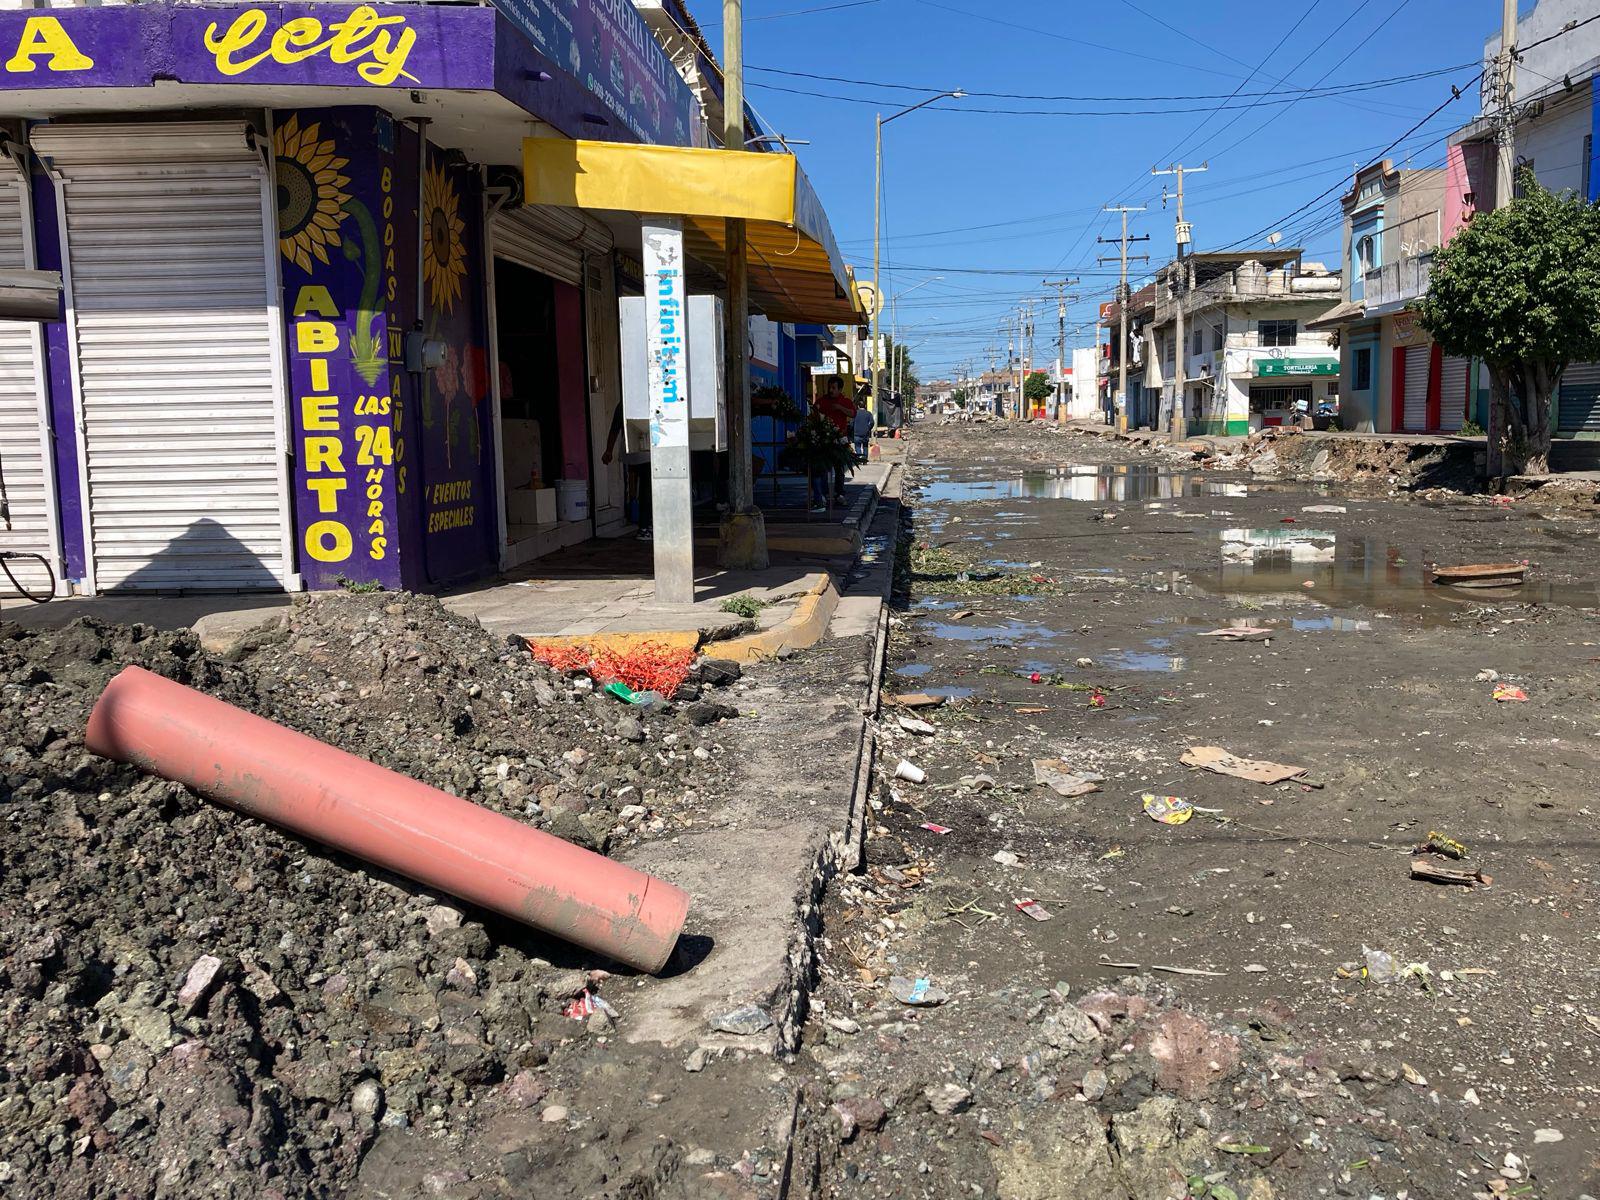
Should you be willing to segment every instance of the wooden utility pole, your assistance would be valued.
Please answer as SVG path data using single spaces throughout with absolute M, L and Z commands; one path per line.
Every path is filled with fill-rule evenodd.
M 725 569 L 761 570 L 769 565 L 763 514 L 754 505 L 749 376 L 747 357 L 749 325 L 747 240 L 745 220 L 729 218 L 725 225 L 728 301 L 724 334 L 729 469 L 729 509 L 719 528 L 719 565 Z M 727 151 L 745 150 L 742 36 L 742 0 L 723 0 L 724 99 L 723 145 Z
M 1119 368 L 1118 394 L 1114 401 L 1119 432 L 1127 432 L 1127 373 L 1129 353 L 1128 338 L 1128 306 L 1130 297 L 1127 279 L 1129 261 L 1148 261 L 1148 255 L 1129 256 L 1128 247 L 1131 242 L 1148 242 L 1150 235 L 1128 236 L 1128 213 L 1145 211 L 1144 207 L 1108 206 L 1104 210 L 1119 212 L 1121 216 L 1121 233 L 1118 239 L 1097 238 L 1098 242 L 1119 244 L 1119 254 L 1116 258 L 1100 257 L 1098 261 L 1103 264 L 1109 261 L 1120 261 L 1120 280 L 1118 290 L 1118 302 L 1120 313 Z
M 1175 233 L 1176 249 L 1176 273 L 1178 281 L 1176 311 L 1176 347 L 1174 377 L 1174 401 L 1171 417 L 1170 431 L 1173 440 L 1181 440 L 1187 436 L 1186 419 L 1186 356 L 1184 303 L 1189 290 L 1189 267 L 1186 251 L 1192 240 L 1192 228 L 1183 218 L 1184 174 L 1208 171 L 1208 163 L 1192 168 L 1178 162 L 1165 170 L 1152 169 L 1152 175 L 1175 175 L 1177 208 Z
M 1503 208 L 1510 204 L 1514 194 L 1514 177 L 1516 116 L 1515 112 L 1516 70 L 1515 44 L 1517 29 L 1517 0 L 1503 0 L 1502 27 L 1502 45 L 1497 59 L 1495 87 L 1497 103 L 1496 123 L 1497 173 L 1495 200 L 1495 208 Z
M 1067 405 L 1065 390 L 1065 381 L 1067 366 L 1065 355 L 1065 336 L 1067 303 L 1069 299 L 1075 301 L 1079 298 L 1077 294 L 1068 294 L 1065 289 L 1081 282 L 1076 278 L 1063 280 L 1044 280 L 1045 287 L 1052 287 L 1057 290 L 1058 308 L 1058 381 L 1057 388 L 1058 420 L 1064 421 Z

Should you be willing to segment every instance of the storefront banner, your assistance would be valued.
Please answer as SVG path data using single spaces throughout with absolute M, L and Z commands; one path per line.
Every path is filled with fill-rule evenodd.
M 391 348 L 401 331 L 390 328 L 389 302 L 398 292 L 394 246 L 413 233 L 409 205 L 416 188 L 399 177 L 392 117 L 378 109 L 306 110 L 277 114 L 274 136 L 281 269 L 284 288 L 294 449 L 295 524 L 301 571 L 311 589 L 331 589 L 346 581 L 402 587 L 400 540 L 396 531 L 404 437 L 399 370 L 391 361 Z
M 549 58 L 600 99 L 631 133 L 644 142 L 690 146 L 696 108 L 694 97 L 631 0 L 491 0 L 497 9 Z
M 466 6 L 426 4 L 343 4 L 303 2 L 254 5 L 150 5 L 0 12 L 0 86 L 13 89 L 150 86 L 158 79 L 189 83 L 493 90 L 496 22 L 491 11 Z
M 1339 372 L 1339 360 L 1331 358 L 1258 358 L 1256 365 L 1256 376 L 1261 377 L 1288 376 L 1337 376 Z

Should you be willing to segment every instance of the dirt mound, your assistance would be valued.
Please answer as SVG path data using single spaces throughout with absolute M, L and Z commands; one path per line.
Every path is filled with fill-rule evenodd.
M 1206 456 L 1207 465 L 1220 470 L 1243 470 L 1259 476 L 1354 483 L 1375 483 L 1401 489 L 1446 488 L 1456 491 L 1480 491 L 1476 464 L 1479 448 L 1471 442 L 1425 442 L 1374 435 L 1343 437 L 1308 436 L 1297 429 L 1273 429 L 1254 432 L 1239 449 Z
M 222 661 L 205 655 L 193 635 L 81 622 L 40 634 L 0 625 L 0 924 L 0 1192 L 16 1196 L 332 1194 L 347 1186 L 379 1127 L 426 1127 L 491 1095 L 511 1103 L 538 1086 L 527 1074 L 574 1025 L 560 1010 L 585 986 L 590 959 L 490 914 L 463 912 L 446 899 L 199 799 L 182 787 L 88 754 L 81 733 L 97 694 L 120 668 L 135 663 L 413 777 L 597 850 L 670 833 L 725 775 L 710 735 L 681 705 L 642 713 L 537 664 L 522 644 L 509 644 L 421 596 L 332 597 L 296 606 L 287 628 L 257 638 Z

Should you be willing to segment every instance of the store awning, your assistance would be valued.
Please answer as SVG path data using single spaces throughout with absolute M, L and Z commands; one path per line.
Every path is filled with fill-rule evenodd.
M 528 204 L 683 216 L 686 252 L 717 270 L 725 270 L 725 218 L 746 219 L 751 306 L 776 321 L 856 324 L 860 319 L 853 281 L 840 256 L 820 201 L 792 155 L 546 138 L 524 139 L 525 200 Z

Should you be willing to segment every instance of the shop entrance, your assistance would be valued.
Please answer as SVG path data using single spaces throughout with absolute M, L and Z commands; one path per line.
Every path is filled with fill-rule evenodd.
M 504 258 L 495 258 L 494 271 L 500 426 L 507 529 L 506 566 L 513 566 L 589 537 L 592 532 L 588 454 L 589 437 L 584 382 L 582 297 L 578 288 Z

